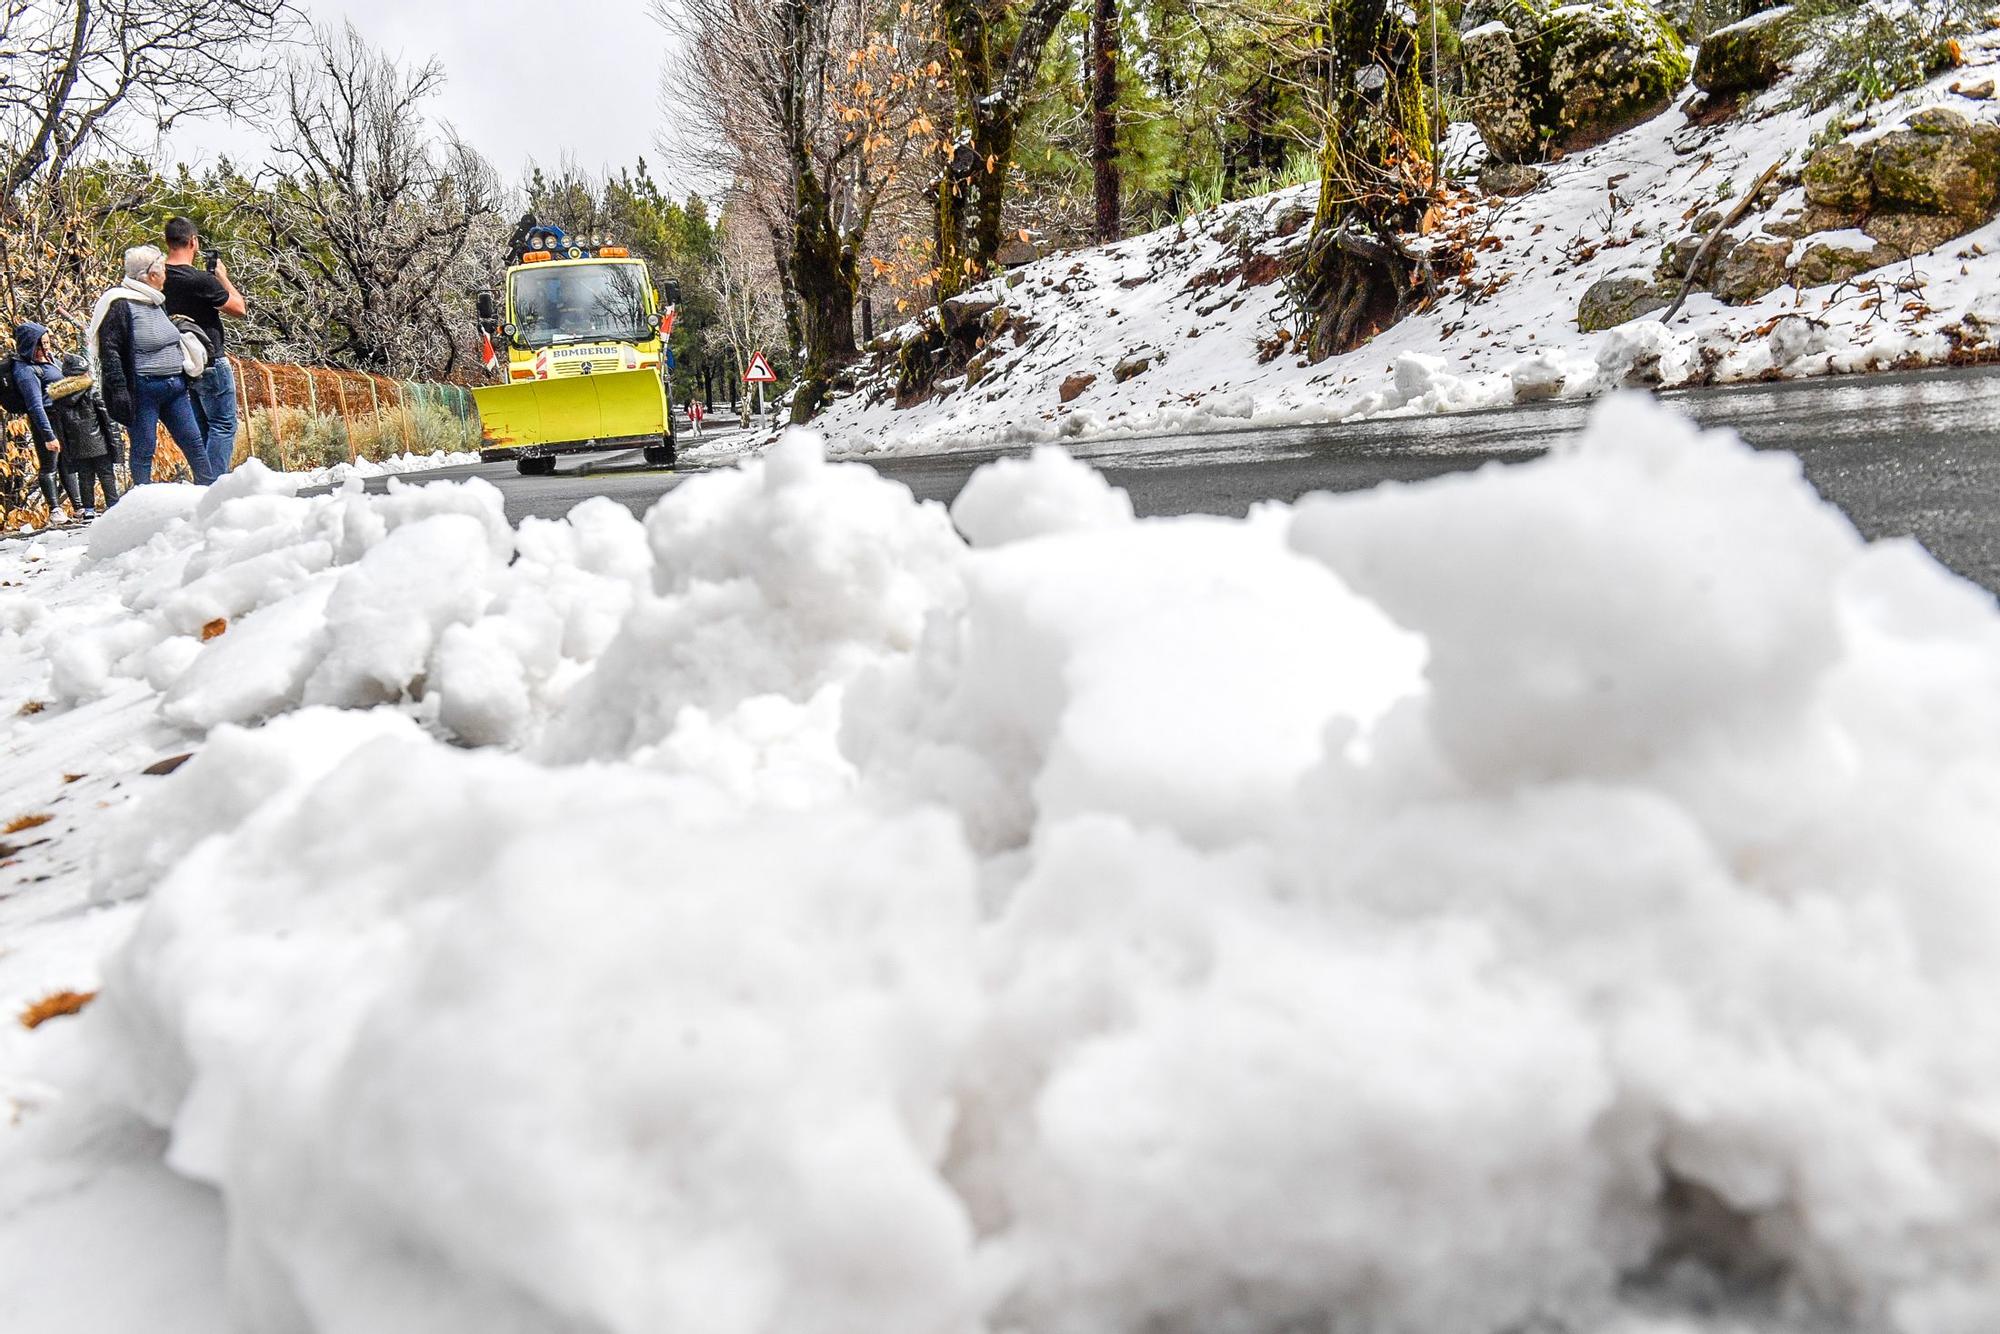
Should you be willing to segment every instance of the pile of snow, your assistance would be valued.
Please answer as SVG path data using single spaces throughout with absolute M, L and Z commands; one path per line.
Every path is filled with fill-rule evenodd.
M 639 522 L 607 503 L 511 535 L 479 482 L 302 497 L 253 473 L 155 512 L 81 562 L 73 578 L 116 588 L 124 615 L 0 613 L 9 655 L 40 656 L 70 701 L 147 682 L 166 717 L 207 735 L 194 759 L 117 818 L 98 855 L 98 897 L 144 896 L 92 1009 L 43 1033 L 74 1079 L 170 1132 L 167 1160 L 226 1212 L 228 1308 L 242 1329 L 306 1331 L 1284 1331 L 1866 1329 L 1968 1334 L 2000 1322 L 2000 844 L 2000 612 L 1909 543 L 1864 544 L 1781 457 L 1619 398 L 1574 446 L 1521 466 L 1215 519 L 1138 520 L 1099 476 L 1055 452 L 981 472 L 953 516 L 798 436 L 739 471 L 693 477 Z
M 302 474 L 304 486 L 341 486 L 351 477 L 366 478 L 402 475 L 476 462 L 477 454 L 467 451 L 438 450 L 427 453 L 407 452 L 388 456 L 379 460 L 360 458 Z
M 1485 152 L 1470 124 L 1452 125 L 1445 146 L 1447 170 L 1465 185 L 1447 196 L 1438 230 L 1423 239 L 1447 277 L 1441 300 L 1352 352 L 1315 362 L 1300 355 L 1301 313 L 1283 275 L 1307 242 L 1316 186 L 1301 186 L 1214 209 L 1151 233 L 1030 263 L 964 295 L 975 311 L 997 302 L 1008 315 L 977 356 L 977 374 L 948 377 L 907 407 L 895 395 L 896 357 L 884 354 L 814 422 L 838 452 L 924 452 L 1085 438 L 1172 437 L 1251 424 L 1281 426 L 1480 409 L 1553 397 L 1586 398 L 1637 384 L 1667 386 L 1848 373 L 1943 363 L 2000 323 L 2000 221 L 1871 275 L 1874 281 L 1777 290 L 1740 306 L 1697 291 L 1669 327 L 1649 318 L 1596 334 L 1578 330 L 1581 298 L 1600 280 L 1652 276 L 1666 248 L 1703 213 L 1718 212 L 1780 159 L 1797 169 L 1845 109 L 1811 112 L 1794 105 L 1794 87 L 1784 80 L 1721 125 L 1702 124 L 1675 107 L 1595 147 L 1539 167 L 1544 184 L 1521 198 L 1485 194 L 1469 185 Z M 1955 68 L 1870 113 L 1886 124 L 1938 103 L 1991 121 L 1994 106 L 1950 91 L 1969 74 Z M 2000 31 L 1966 37 L 1960 55 L 1988 74 L 2000 67 Z M 1818 243 L 1876 244 L 1855 232 L 1813 235 Z M 1793 188 L 1770 215 L 1804 207 L 1804 192 Z

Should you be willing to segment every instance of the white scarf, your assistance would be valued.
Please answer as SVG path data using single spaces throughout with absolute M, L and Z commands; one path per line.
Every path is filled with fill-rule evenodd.
M 151 286 L 142 279 L 128 277 L 101 295 L 95 305 L 85 336 L 86 353 L 90 363 L 90 373 L 94 382 L 102 383 L 102 367 L 99 346 L 99 333 L 114 304 L 120 301 L 137 301 L 156 306 L 164 306 L 164 292 Z

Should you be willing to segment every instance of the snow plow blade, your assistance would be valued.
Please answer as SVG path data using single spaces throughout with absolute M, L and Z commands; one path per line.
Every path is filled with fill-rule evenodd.
M 475 388 L 473 393 L 481 418 L 483 458 L 505 458 L 524 451 L 536 454 L 633 444 L 660 444 L 669 431 L 666 401 L 659 375 L 650 368 Z

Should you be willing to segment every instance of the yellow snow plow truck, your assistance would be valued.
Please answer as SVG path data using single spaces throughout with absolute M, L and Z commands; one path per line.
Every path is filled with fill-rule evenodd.
M 486 367 L 503 382 L 473 389 L 482 425 L 482 460 L 514 459 L 523 475 L 550 475 L 560 453 L 638 446 L 648 463 L 666 467 L 675 461 L 675 443 L 663 362 L 678 286 L 667 282 L 665 310 L 644 263 L 620 246 L 583 244 L 559 228 L 526 221 L 516 231 L 509 254 L 503 302 L 484 292 L 477 302 Z

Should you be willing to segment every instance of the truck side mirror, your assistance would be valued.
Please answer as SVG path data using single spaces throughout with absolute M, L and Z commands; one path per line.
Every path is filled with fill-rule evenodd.
M 664 300 L 669 304 L 678 305 L 682 299 L 681 287 L 677 279 L 666 279 L 663 285 Z
M 480 292 L 477 297 L 477 310 L 478 318 L 483 325 L 491 325 L 497 321 L 497 304 L 492 293 L 488 292 Z

